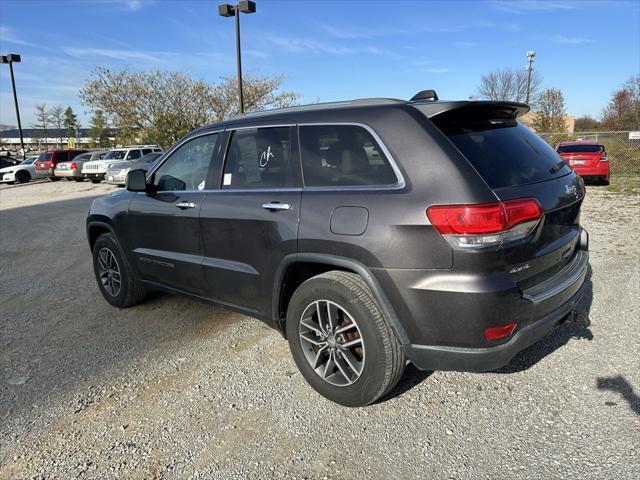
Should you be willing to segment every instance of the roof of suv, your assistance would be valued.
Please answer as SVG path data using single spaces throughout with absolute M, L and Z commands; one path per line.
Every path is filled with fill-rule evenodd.
M 497 108 L 509 110 L 519 115 L 529 112 L 529 106 L 522 103 L 503 101 L 491 101 L 459 100 L 455 101 L 439 100 L 433 101 L 427 100 L 411 101 L 389 98 L 364 98 L 344 101 L 321 103 L 252 112 L 235 116 L 228 119 L 201 127 L 197 131 L 206 129 L 216 126 L 232 125 L 246 122 L 254 119 L 258 120 L 284 119 L 299 113 L 316 112 L 327 112 L 355 108 L 393 108 L 410 106 L 417 107 L 428 117 L 432 117 L 442 113 L 467 107 L 474 107 Z

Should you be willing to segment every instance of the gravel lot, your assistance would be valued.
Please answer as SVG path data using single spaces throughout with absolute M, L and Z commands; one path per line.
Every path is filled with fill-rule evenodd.
M 591 294 L 584 300 L 592 321 L 590 329 L 566 323 L 551 336 L 522 353 L 507 368 L 491 373 L 420 372 L 409 367 L 397 389 L 384 401 L 363 409 L 345 409 L 322 399 L 307 386 L 290 357 L 286 341 L 258 321 L 190 298 L 158 294 L 142 305 L 121 312 L 104 302 L 95 284 L 83 225 L 90 200 L 113 189 L 105 184 L 46 182 L 0 188 L 0 478 L 517 478 L 570 478 L 637 479 L 640 471 L 640 251 L 640 198 L 638 188 L 590 187 L 583 209 L 583 223 L 591 235 Z

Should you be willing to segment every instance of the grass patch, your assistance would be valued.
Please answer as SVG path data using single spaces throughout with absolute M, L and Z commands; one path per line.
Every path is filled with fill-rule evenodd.
M 622 176 L 616 175 L 618 176 L 611 176 L 610 181 L 610 185 L 603 187 L 609 192 L 623 194 L 640 195 L 640 175 L 636 175 Z

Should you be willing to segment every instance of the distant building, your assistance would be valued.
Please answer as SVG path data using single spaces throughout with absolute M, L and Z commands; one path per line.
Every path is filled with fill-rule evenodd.
M 518 121 L 524 124 L 532 130 L 535 131 L 535 129 L 531 126 L 537 116 L 536 112 L 530 111 L 523 116 L 518 117 Z M 570 115 L 565 115 L 564 119 L 565 119 L 566 130 L 562 133 L 573 133 L 575 126 L 575 117 Z M 550 132 L 540 132 L 543 133 L 552 133 Z M 561 133 L 559 132 L 551 132 L 554 133 Z
M 66 147 L 69 138 L 74 138 L 77 143 L 77 147 L 85 147 L 94 146 L 98 140 L 88 136 L 89 128 L 79 128 L 76 136 L 69 137 L 66 129 L 47 129 L 47 135 L 45 139 L 43 129 L 28 128 L 23 130 L 24 144 L 26 148 L 41 150 L 47 145 L 49 149 L 55 148 L 58 146 L 62 146 Z M 9 130 L 0 131 L 0 146 L 5 149 L 14 150 L 20 149 L 20 136 L 18 128 Z M 116 139 L 114 130 L 109 130 L 109 141 L 113 144 L 115 144 Z

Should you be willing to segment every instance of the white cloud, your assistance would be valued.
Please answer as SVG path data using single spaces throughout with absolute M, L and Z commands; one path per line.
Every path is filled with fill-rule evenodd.
M 134 60 L 157 61 L 157 55 L 162 53 L 160 52 L 147 52 L 131 50 L 94 48 L 65 47 L 61 50 L 68 55 L 79 58 L 82 57 L 105 57 L 113 59 L 127 61 Z
M 466 41 L 455 41 L 457 42 L 453 42 L 453 45 L 457 47 L 467 48 L 472 47 L 474 47 L 479 45 L 480 44 L 476 42 Z
M 562 44 L 569 44 L 574 45 L 591 43 L 595 43 L 595 40 L 579 37 L 568 37 L 564 35 L 559 34 L 551 37 L 550 36 L 550 40 L 555 43 Z
M 530 12 L 537 12 L 565 10 L 573 10 L 577 8 L 575 2 L 571 2 L 559 0 L 493 0 L 489 3 L 496 9 L 512 13 L 523 14 Z
M 426 70 L 427 72 L 437 74 L 441 74 L 449 72 L 449 69 L 447 68 L 430 68 Z

